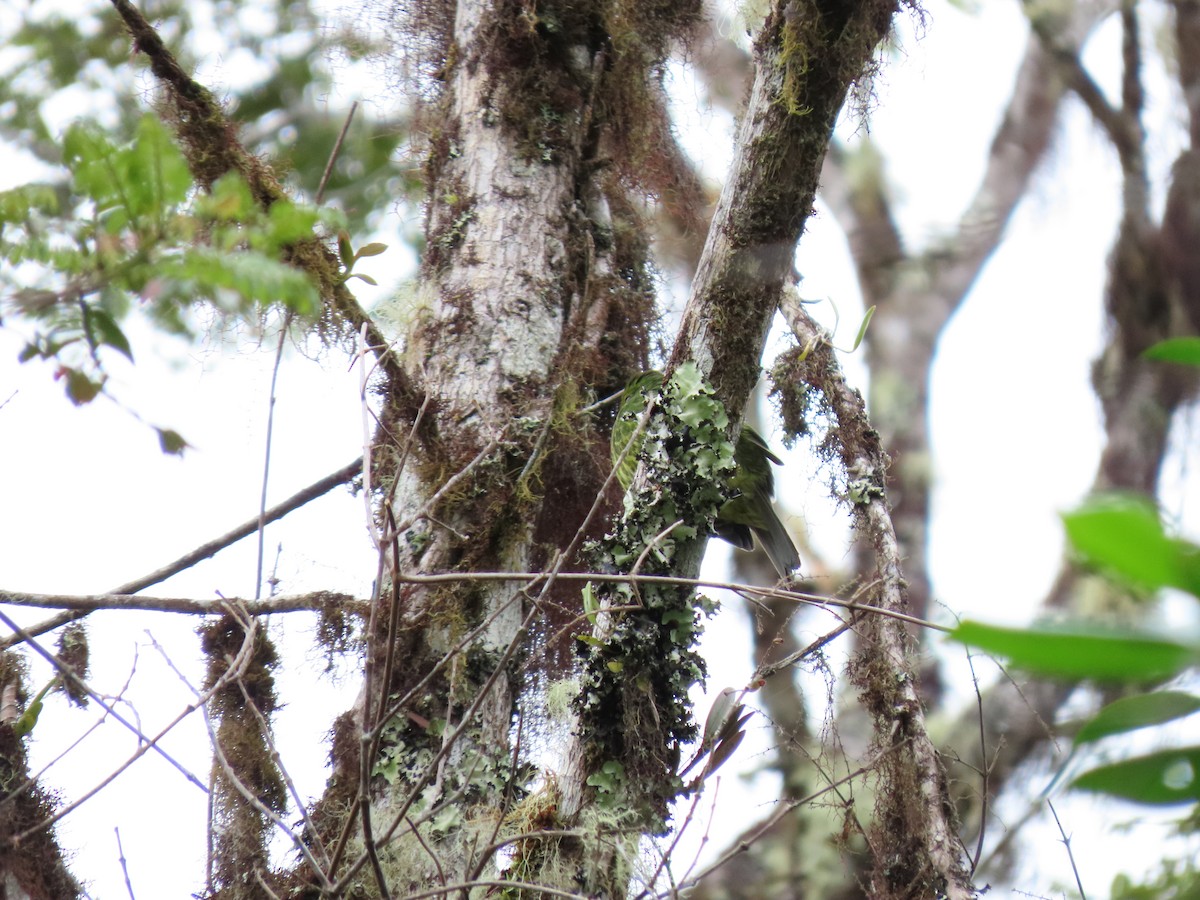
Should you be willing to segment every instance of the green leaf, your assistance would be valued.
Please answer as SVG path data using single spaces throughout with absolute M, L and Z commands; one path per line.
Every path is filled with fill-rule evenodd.
M 373 286 L 378 286 L 378 282 L 373 277 L 360 273 L 354 273 L 349 277 L 359 279 Z
M 1168 691 L 1157 691 L 1149 693 L 1120 699 L 1109 704 L 1102 709 L 1080 729 L 1074 740 L 1076 746 L 1096 741 L 1109 736 L 1161 724 L 1191 715 L 1200 709 L 1200 698 L 1184 692 Z
M 373 242 L 361 247 L 355 254 L 354 259 L 359 259 L 379 255 L 383 253 L 387 250 L 388 245 L 383 243 Z
M 147 113 L 139 122 L 133 146 L 119 155 L 119 164 L 123 178 L 122 188 L 132 217 L 151 216 L 158 218 L 169 208 L 180 204 L 185 200 L 193 182 L 186 162 L 167 128 L 155 115 Z
M 78 122 L 69 127 L 63 137 L 63 150 L 64 162 L 73 173 L 75 189 L 96 202 L 100 209 L 108 208 L 114 200 L 115 170 L 112 161 L 117 151 L 104 133 L 94 123 Z
M 1087 562 L 1114 574 L 1132 585 L 1149 590 L 1165 587 L 1176 587 L 1200 596 L 1200 551 L 1193 545 L 1168 537 L 1164 532 L 1156 510 L 1147 500 L 1129 495 L 1109 494 L 1091 499 L 1077 510 L 1063 516 L 1068 540 Z
M 274 249 L 313 237 L 313 231 L 318 219 L 318 212 L 311 207 L 297 205 L 285 200 L 279 200 L 271 205 L 268 215 L 271 225 L 270 237 L 274 245 Z
M 1147 359 L 1176 363 L 1193 366 L 1200 366 L 1200 337 L 1181 337 L 1164 340 L 1153 345 L 1143 352 L 1143 357 Z
M 166 454 L 182 456 L 184 451 L 190 447 L 190 444 L 176 431 L 169 429 L 156 428 L 155 429 L 157 434 L 162 452 Z
M 238 222 L 250 217 L 256 212 L 257 207 L 246 181 L 240 172 L 230 171 L 221 176 L 213 185 L 209 195 L 198 198 L 196 206 L 198 212 L 202 215 L 223 221 Z
M 57 196 L 53 187 L 47 184 L 31 183 L 0 192 L 0 222 L 18 223 L 26 221 L 35 209 L 49 213 L 57 212 L 58 207 Z
M 1133 683 L 1161 680 L 1175 675 L 1196 661 L 1198 655 L 1196 647 L 1151 635 L 1134 636 L 1094 630 L 1042 627 L 1021 629 L 993 626 L 965 620 L 949 634 L 952 639 L 1008 659 L 1013 666 L 1052 677 Z
M 71 402 L 77 406 L 81 406 L 93 401 L 103 388 L 102 382 L 94 381 L 81 371 L 74 369 L 69 369 L 65 371 L 66 383 L 66 393 Z
M 852 352 L 858 349 L 864 338 L 868 327 L 876 310 L 876 306 L 872 305 L 867 311 L 861 324 L 851 349 Z
M 1104 794 L 1148 805 L 1163 805 L 1181 803 L 1193 803 L 1200 800 L 1200 779 L 1196 776 L 1200 768 L 1200 746 L 1162 751 L 1095 768 L 1082 774 L 1071 783 L 1071 787 Z
M 95 343 L 109 346 L 121 353 L 133 362 L 132 350 L 127 338 L 109 313 L 102 309 L 91 307 L 88 311 L 84 321 L 89 330 L 89 335 Z

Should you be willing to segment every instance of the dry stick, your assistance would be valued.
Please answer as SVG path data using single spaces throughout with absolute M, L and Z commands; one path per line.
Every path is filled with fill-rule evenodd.
M 119 828 L 114 827 L 114 831 L 118 849 L 118 857 L 121 870 L 130 900 L 136 900 L 129 875 L 120 835 Z
M 446 584 L 475 581 L 528 581 L 532 585 L 547 579 L 566 581 L 592 581 L 635 584 L 657 584 L 721 589 L 758 597 L 789 600 L 796 603 L 839 608 L 882 616 L 943 633 L 951 633 L 954 629 L 915 616 L 855 601 L 779 588 L 770 588 L 744 583 L 670 576 L 588 572 L 497 572 L 402 574 L 396 576 L 401 582 L 417 584 Z M 206 615 L 223 612 L 227 602 L 239 602 L 250 615 L 264 615 L 269 613 L 319 610 L 329 603 L 367 605 L 346 595 L 322 592 L 282 597 L 259 603 L 235 598 L 215 601 L 120 594 L 82 595 L 44 595 L 0 589 L 0 604 L 86 610 L 146 610 Z
M 1047 804 L 1052 814 L 1061 836 L 1062 842 L 1065 846 L 1081 899 L 1082 900 L 1087 900 L 1087 896 L 1082 884 L 1081 878 L 1071 847 L 1071 840 L 1066 834 L 1052 801 L 1047 798 Z
M 975 849 L 971 858 L 972 862 L 970 873 L 973 879 L 981 857 L 986 831 L 988 808 L 990 766 L 987 761 L 987 748 L 983 702 L 977 675 L 974 668 L 973 655 L 968 646 L 966 655 L 972 677 L 972 681 L 977 703 L 980 745 L 980 759 L 984 762 L 980 775 L 982 780 L 981 789 L 981 802 L 979 832 Z
M 146 575 L 111 590 L 110 595 L 128 595 L 137 593 L 189 568 L 253 533 L 259 528 L 261 517 L 255 517 L 222 536 L 204 544 L 172 562 Z M 342 484 L 349 481 L 362 471 L 362 457 L 310 485 L 268 510 L 261 519 L 263 523 L 273 522 Z M 97 606 L 62 614 L 31 627 L 26 634 L 39 635 L 85 616 Z M 0 638 L 0 650 L 7 649 L 20 641 L 14 637 Z M 4 592 L 0 592 L 0 603 L 7 602 Z
M 286 336 L 292 320 L 292 312 L 290 308 L 285 315 L 281 328 L 273 367 L 269 393 L 262 479 L 257 530 L 257 555 L 254 599 L 260 601 L 265 547 L 266 505 L 271 457 L 275 407 L 277 399 L 276 390 Z
M 874 631 L 870 642 L 871 664 L 889 670 L 894 691 L 887 707 L 874 716 L 874 726 L 881 738 L 894 740 L 906 749 L 894 764 L 903 772 L 904 783 L 915 783 L 920 797 L 906 798 L 921 835 L 921 858 L 945 880 L 946 895 L 955 900 L 972 895 L 963 863 L 953 852 L 955 830 L 947 812 L 943 772 L 937 749 L 929 735 L 923 707 L 910 668 L 911 655 L 905 631 L 883 619 L 869 621 Z M 899 543 L 883 491 L 887 461 L 877 433 L 871 428 L 861 395 L 847 384 L 833 353 L 817 325 L 789 292 L 782 297 L 781 308 L 801 346 L 811 346 L 810 375 L 812 386 L 821 390 L 836 419 L 842 466 L 848 479 L 864 479 L 879 490 L 868 494 L 856 503 L 855 519 L 858 531 L 870 542 L 880 581 L 881 606 L 893 612 L 905 608 L 906 598 Z M 883 790 L 876 801 L 885 804 L 897 799 Z M 874 855 L 877 874 L 886 863 Z M 874 688 L 864 683 L 859 692 L 870 692 Z
M 669 861 L 682 838 L 688 826 L 693 820 L 702 796 L 702 791 L 696 791 L 686 817 L 677 829 L 669 845 L 666 850 L 658 854 L 660 858 L 655 869 L 646 880 L 646 888 L 637 897 L 644 897 L 651 890 L 664 870 L 671 883 L 671 894 L 677 893 L 677 886 L 674 882 L 673 874 L 669 866 Z
M 318 207 L 323 204 L 325 190 L 332 172 L 333 167 L 338 157 L 360 101 L 353 101 L 341 130 L 330 153 L 326 166 L 321 177 L 315 199 L 315 203 Z M 342 262 L 348 265 L 348 260 Z

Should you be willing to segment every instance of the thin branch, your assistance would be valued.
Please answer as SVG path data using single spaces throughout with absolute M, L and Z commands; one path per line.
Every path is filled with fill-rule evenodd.
M 315 196 L 315 202 L 318 207 L 323 204 L 325 191 L 334 166 L 338 157 L 359 104 L 359 100 L 354 100 L 348 112 L 345 121 L 332 149 L 318 186 L 317 192 Z M 348 265 L 350 261 L 342 261 Z
M 1087 896 L 1083 886 L 1080 874 L 1071 847 L 1071 840 L 1066 834 L 1062 824 L 1052 801 L 1047 800 L 1047 804 L 1051 812 L 1060 833 L 1062 842 L 1065 846 L 1081 899 L 1082 900 L 1087 900 Z
M 776 587 L 766 587 L 745 583 L 672 576 L 591 572 L 454 572 L 425 574 L 399 574 L 398 581 L 415 584 L 450 584 L 468 582 L 529 582 L 526 591 L 551 577 L 561 581 L 668 585 L 727 590 L 753 597 L 781 599 L 803 604 L 839 608 L 884 616 L 924 628 L 947 633 L 953 631 L 949 627 L 898 611 L 856 601 Z M 199 615 L 212 615 L 226 612 L 228 603 L 236 603 L 252 616 L 302 611 L 319 611 L 329 606 L 335 606 L 366 618 L 369 605 L 348 595 L 331 592 L 317 592 L 299 595 L 284 595 L 270 600 L 257 602 L 233 598 L 210 601 L 122 594 L 82 595 L 44 595 L 0 589 L 0 603 L 18 606 L 90 611 L 144 610 Z
M 172 562 L 146 575 L 126 583 L 99 597 L 111 597 L 134 594 L 189 568 L 255 532 L 259 528 L 260 517 L 255 517 L 222 536 L 206 543 Z M 281 518 L 336 487 L 349 481 L 362 471 L 362 457 L 310 485 L 268 510 L 263 521 L 269 523 Z M 35 603 L 22 603 L 22 605 L 47 606 L 73 610 L 27 628 L 26 633 L 36 636 L 82 618 L 95 609 L 109 608 L 110 604 L 106 602 L 73 606 L 67 603 Z M 0 592 L 0 603 L 21 601 L 7 599 L 20 596 L 33 597 L 38 595 Z M 20 641 L 14 636 L 0 638 L 0 650 L 7 649 Z M 224 611 L 224 609 L 179 609 L 170 611 L 210 613 Z M 124 608 L 140 608 L 134 605 L 117 603 Z M 200 603 L 203 601 L 181 601 L 185 603 Z M 214 600 L 208 607 L 218 605 Z
M 0 621 L 8 627 L 25 643 L 54 667 L 63 679 L 73 684 L 84 692 L 119 723 L 136 736 L 140 744 L 150 744 L 152 748 L 189 781 L 202 790 L 206 790 L 204 786 L 198 779 L 171 756 L 156 745 L 157 738 L 152 740 L 143 733 L 140 728 L 129 721 L 115 710 L 108 702 L 80 677 L 73 669 L 44 647 L 0 609 Z
M 114 827 L 114 831 L 118 850 L 118 857 L 119 863 L 130 900 L 136 900 L 135 894 L 133 890 L 127 867 L 127 863 L 124 852 L 118 827 Z
M 274 416 L 277 399 L 277 386 L 287 332 L 292 320 L 292 311 L 288 309 L 281 327 L 273 366 L 269 392 L 263 466 L 257 532 L 257 550 L 254 599 L 260 601 L 262 582 L 265 546 L 266 508 L 274 426 Z

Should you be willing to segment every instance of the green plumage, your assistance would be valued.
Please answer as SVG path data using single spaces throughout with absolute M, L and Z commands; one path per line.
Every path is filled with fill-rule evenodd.
M 799 555 L 791 538 L 773 507 L 774 483 L 772 464 L 781 465 L 782 461 L 771 451 L 762 437 L 751 427 L 743 426 L 734 450 L 735 469 L 727 484 L 732 496 L 719 510 L 715 525 L 716 534 L 741 550 L 752 550 L 755 535 L 781 577 L 789 578 L 800 565 Z M 626 449 L 635 432 L 641 416 L 647 407 L 648 395 L 661 389 L 664 377 L 659 371 L 648 371 L 632 379 L 622 393 L 611 437 L 611 454 L 617 478 L 623 489 L 628 490 L 637 468 L 640 445 Z

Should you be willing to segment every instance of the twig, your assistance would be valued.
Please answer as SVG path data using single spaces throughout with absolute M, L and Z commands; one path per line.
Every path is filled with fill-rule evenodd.
M 8 627 L 35 651 L 54 667 L 63 678 L 82 690 L 119 723 L 135 735 L 141 744 L 148 744 L 189 781 L 202 790 L 206 790 L 198 779 L 171 756 L 153 743 L 157 738 L 153 740 L 145 735 L 140 729 L 120 714 L 100 695 L 78 676 L 72 667 L 64 663 L 54 654 L 47 650 L 0 609 L 0 621 Z
M 323 204 L 325 191 L 337 158 L 340 152 L 360 101 L 354 100 L 348 112 L 345 121 L 332 149 L 318 186 L 315 198 L 315 203 L 318 207 Z M 344 261 L 348 265 L 348 261 Z
M 774 587 L 765 587 L 746 583 L 656 575 L 640 575 L 594 572 L 492 572 L 415 574 L 401 573 L 396 576 L 402 583 L 423 584 L 449 584 L 465 582 L 528 581 L 527 589 L 549 579 L 578 582 L 592 581 L 633 584 L 656 584 L 717 589 L 817 606 L 833 607 L 873 614 L 948 634 L 954 629 L 915 616 L 856 601 Z M 202 615 L 218 614 L 225 611 L 225 603 L 236 602 L 250 614 L 256 616 L 274 613 L 319 610 L 330 604 L 343 605 L 362 616 L 368 612 L 366 603 L 348 595 L 324 592 L 279 597 L 269 601 L 256 602 L 238 599 L 207 601 L 192 599 L 120 594 L 83 595 L 46 595 L 0 589 L 0 604 L 75 610 L 145 610 Z
M 266 507 L 271 456 L 275 408 L 277 398 L 276 391 L 286 337 L 292 318 L 292 310 L 286 312 L 280 331 L 272 372 L 269 394 L 264 453 L 264 457 L 257 530 L 257 553 L 254 600 L 261 600 L 261 593 L 265 545 Z
M 126 859 L 124 853 L 120 835 L 119 828 L 115 827 L 114 828 L 118 850 L 118 858 L 124 880 L 130 900 L 136 900 L 129 876 Z
M 1081 899 L 1082 900 L 1087 900 L 1086 893 L 1082 884 L 1081 878 L 1071 847 L 1071 840 L 1066 834 L 1058 815 L 1053 802 L 1047 799 L 1047 805 L 1050 810 L 1061 835 L 1062 842 L 1065 846 Z
M 987 761 L 987 745 L 983 701 L 973 661 L 973 654 L 968 647 L 966 656 L 972 677 L 972 682 L 977 702 L 980 746 L 980 758 L 983 763 L 980 774 L 981 778 L 981 806 L 979 828 L 976 846 L 971 858 L 971 872 L 972 878 L 980 861 L 986 830 L 991 768 Z
M 108 596 L 134 594 L 185 570 L 255 532 L 260 524 L 257 516 L 224 535 L 206 543 L 163 567 L 139 578 L 119 586 L 109 592 Z M 273 522 L 357 476 L 363 467 L 361 458 L 298 492 L 266 512 L 265 523 Z M 85 605 L 28 628 L 25 633 L 36 636 L 82 618 L 95 609 L 107 606 L 103 603 L 89 606 Z M 0 650 L 7 649 L 20 641 L 14 637 L 0 638 Z M 0 603 L 13 602 L 7 599 L 6 592 L 0 591 Z M 66 606 L 58 603 L 32 605 Z
M 685 889 L 699 883 L 710 874 L 726 864 L 740 853 L 744 852 L 788 814 L 799 807 L 813 802 L 829 792 L 834 791 L 842 785 L 871 771 L 889 755 L 895 752 L 904 742 L 900 742 L 889 747 L 878 754 L 873 760 L 833 782 L 805 797 L 790 801 L 784 804 L 748 836 L 744 838 L 719 858 L 680 886 Z M 660 894 L 655 897 L 660 898 L 668 895 Z

